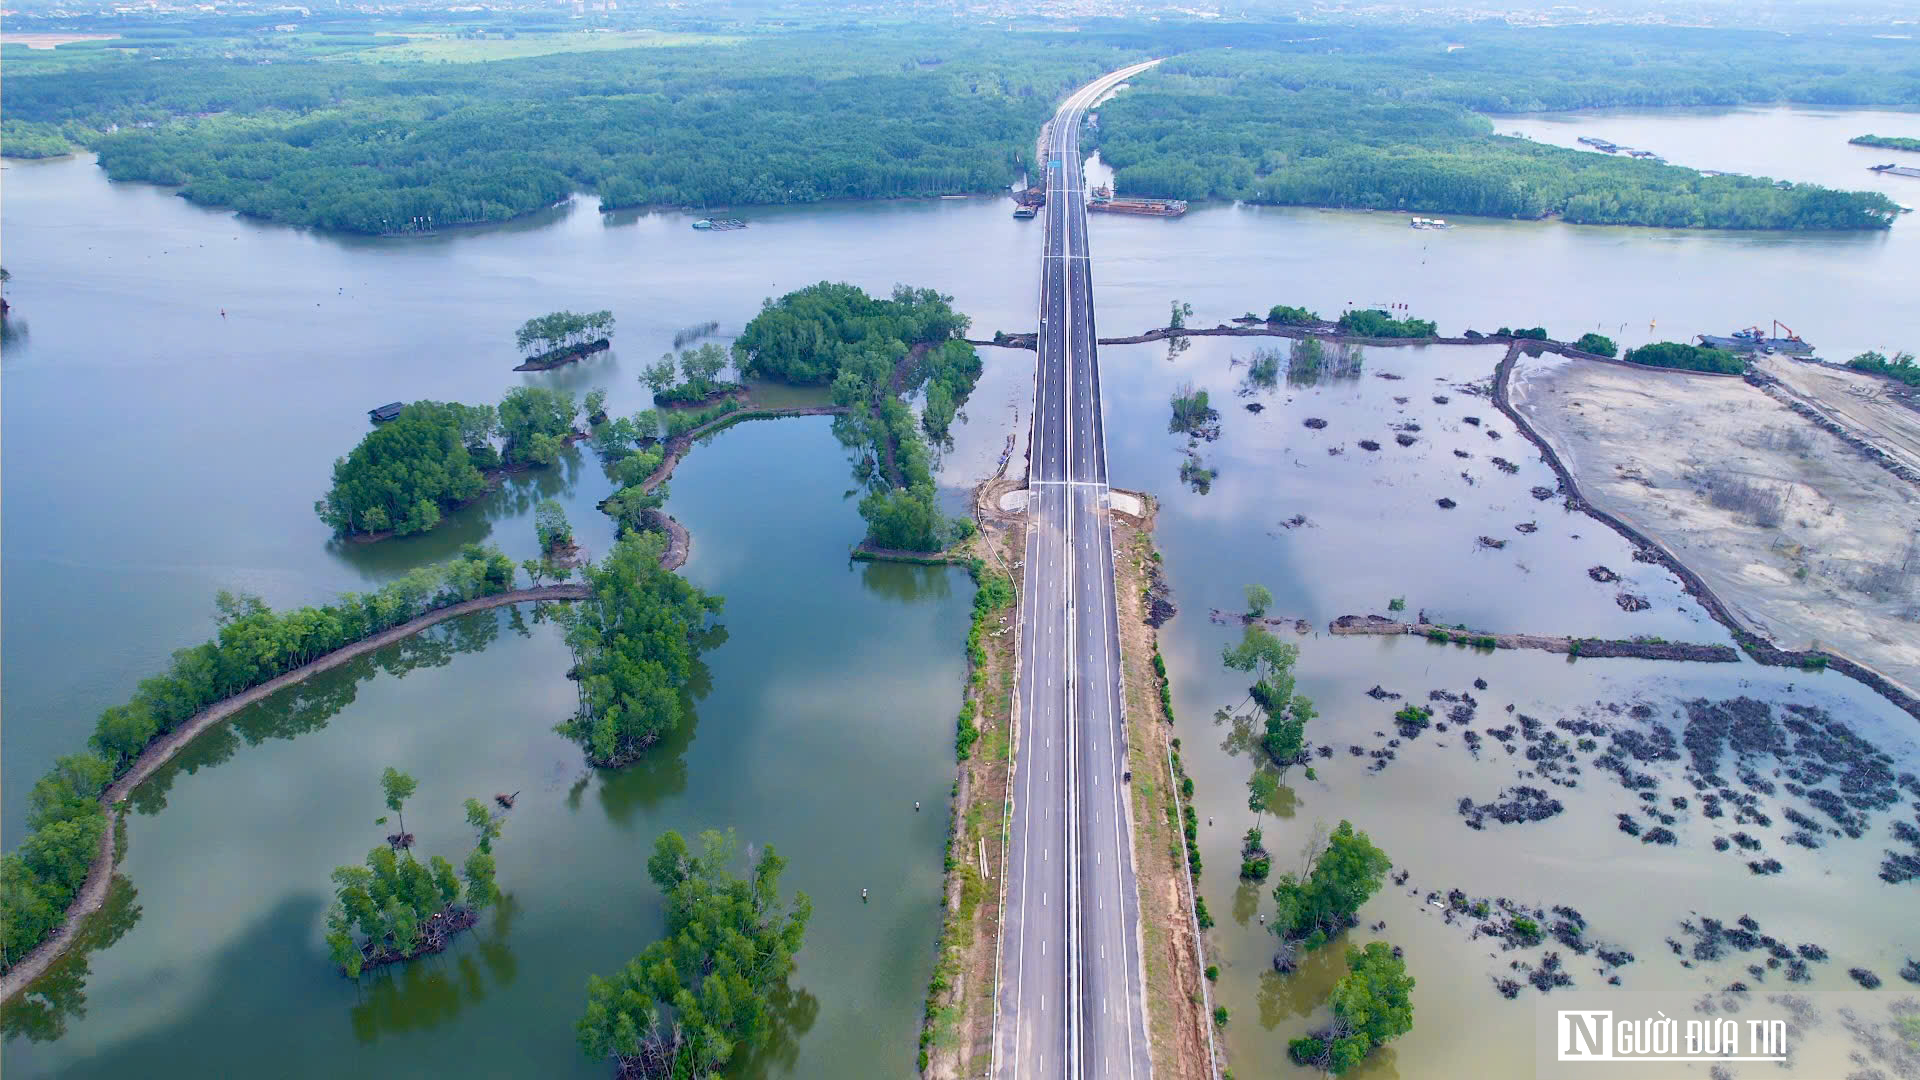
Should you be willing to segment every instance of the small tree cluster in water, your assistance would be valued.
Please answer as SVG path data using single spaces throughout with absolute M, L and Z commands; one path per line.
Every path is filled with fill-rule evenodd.
M 1198 439 L 1216 439 L 1219 434 L 1219 412 L 1210 406 L 1208 392 L 1204 389 L 1196 389 L 1190 381 L 1177 387 L 1170 400 L 1171 414 L 1168 426 L 1169 433 L 1186 434 Z
M 486 805 L 471 797 L 465 801 L 466 820 L 476 831 L 476 845 L 463 863 L 464 882 L 447 859 L 435 854 L 424 864 L 412 854 L 412 836 L 406 832 L 402 815 L 398 832 L 370 851 L 363 867 L 341 866 L 332 873 L 336 899 L 328 914 L 326 939 L 332 961 L 349 977 L 358 977 L 365 968 L 401 961 L 442 949 L 448 936 L 471 926 L 480 911 L 499 900 L 491 843 L 501 830 Z M 381 778 L 389 809 L 398 815 L 417 784 L 411 776 L 389 767 Z
M 1255 680 L 1247 693 L 1264 720 L 1260 744 L 1282 774 L 1299 760 L 1305 745 L 1305 731 L 1308 723 L 1318 715 L 1311 699 L 1296 693 L 1292 668 L 1298 656 L 1298 648 L 1281 640 L 1260 625 L 1247 625 L 1239 644 L 1223 648 L 1222 661 L 1227 668 L 1252 674 Z M 1251 589 L 1264 587 L 1249 588 L 1249 600 L 1258 599 Z
M 666 353 L 657 361 L 643 370 L 639 378 L 653 393 L 653 400 L 656 405 L 695 403 L 738 389 L 740 384 L 719 378 L 732 362 L 731 353 L 717 343 L 709 342 L 696 349 L 682 350 L 677 357 L 671 352 Z
M 703 832 L 697 855 L 676 831 L 661 835 L 647 864 L 650 878 L 666 897 L 667 937 L 652 944 L 612 976 L 589 976 L 586 1011 L 576 1026 L 579 1045 L 591 1059 L 615 1058 L 622 1076 L 692 1078 L 716 1075 L 743 1051 L 751 1051 L 777 1036 L 781 1017 L 773 1005 L 783 995 L 812 910 L 804 892 L 783 903 L 778 885 L 785 862 L 769 845 L 744 880 L 730 872 L 737 846 L 732 833 Z

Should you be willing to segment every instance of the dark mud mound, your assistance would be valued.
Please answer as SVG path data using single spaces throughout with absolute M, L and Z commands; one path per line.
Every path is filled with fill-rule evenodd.
M 1477 804 L 1464 795 L 1458 802 L 1457 810 L 1469 827 L 1478 830 L 1483 829 L 1488 818 L 1500 824 L 1514 824 L 1543 821 L 1562 813 L 1565 806 L 1542 789 L 1524 784 L 1500 791 L 1493 801 Z

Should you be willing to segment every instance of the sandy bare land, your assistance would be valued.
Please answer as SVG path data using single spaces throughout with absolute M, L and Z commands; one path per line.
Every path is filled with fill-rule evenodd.
M 1652 536 L 1695 571 L 1747 625 L 1785 649 L 1821 647 L 1856 660 L 1912 690 L 1920 678 L 1920 491 L 1741 379 L 1639 369 L 1549 357 L 1519 360 L 1510 389 L 1513 403 L 1562 456 L 1588 501 Z M 1835 420 L 1854 414 L 1891 454 L 1899 441 L 1898 403 L 1848 400 L 1847 391 L 1827 386 L 1816 402 Z M 1830 373 L 1797 363 L 1791 373 L 1810 382 Z M 1790 362 L 1767 358 L 1768 373 L 1786 377 L 1771 369 Z M 1729 497 L 1744 487 L 1747 499 Z

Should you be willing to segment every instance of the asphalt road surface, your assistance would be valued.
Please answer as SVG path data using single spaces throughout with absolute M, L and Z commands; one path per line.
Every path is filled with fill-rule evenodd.
M 1144 1080 L 1151 1075 L 1140 947 L 1139 913 L 1125 782 L 1126 747 L 1103 422 L 1100 401 L 1079 130 L 1082 115 L 1104 92 L 1150 63 L 1108 74 L 1074 94 L 1058 109 L 1050 134 L 1034 419 L 1030 443 L 1028 516 L 1019 646 L 1018 726 L 994 1033 L 994 1078 L 1118 1078 Z

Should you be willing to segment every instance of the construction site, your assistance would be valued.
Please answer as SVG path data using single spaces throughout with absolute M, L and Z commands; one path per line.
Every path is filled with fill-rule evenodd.
M 1920 685 L 1920 471 L 1920 415 L 1889 389 L 1890 381 L 1828 365 L 1762 354 L 1747 378 L 1542 357 L 1522 360 L 1512 376 L 1512 402 L 1564 460 L 1588 502 L 1649 535 L 1707 582 L 1742 623 L 1785 649 L 1823 648 L 1864 664 L 1911 690 Z

